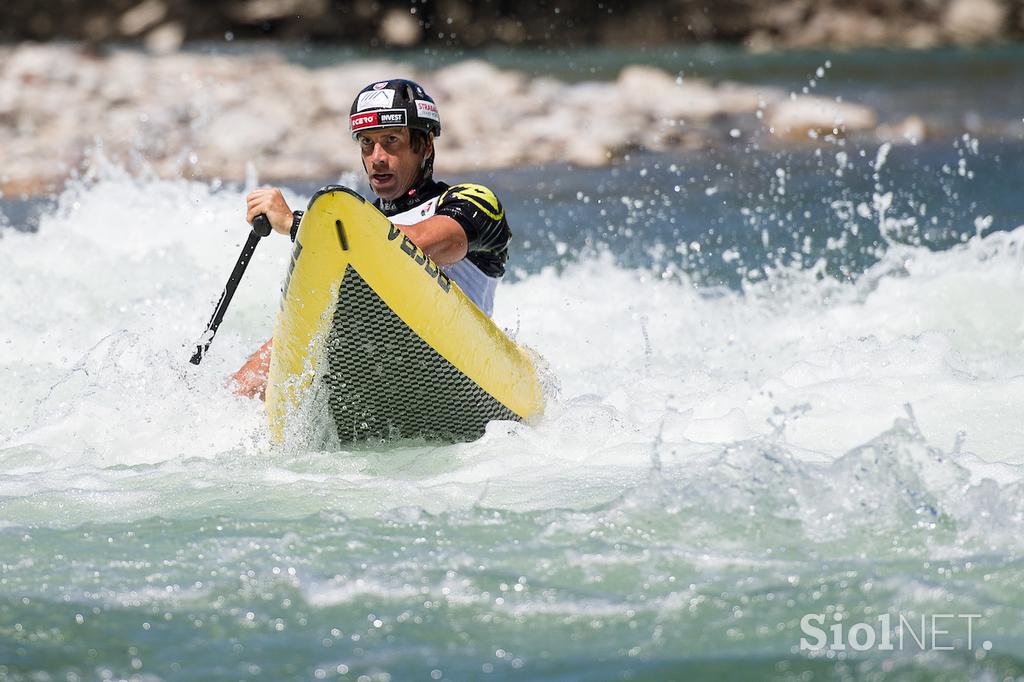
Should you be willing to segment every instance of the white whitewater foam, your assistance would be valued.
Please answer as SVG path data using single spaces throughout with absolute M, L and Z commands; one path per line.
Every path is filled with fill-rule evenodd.
M 481 441 L 453 446 L 413 445 L 335 453 L 287 452 L 267 445 L 261 403 L 232 396 L 225 379 L 270 334 L 291 244 L 277 234 L 261 242 L 209 355 L 198 369 L 187 362 L 247 233 L 243 221 L 244 191 L 181 181 L 144 181 L 108 170 L 99 180 L 68 190 L 33 235 L 6 230 L 0 244 L 0 311 L 6 331 L 0 350 L 0 494 L 6 519 L 76 523 L 86 519 L 238 513 L 297 516 L 331 508 L 351 515 L 414 505 L 432 512 L 482 505 L 520 510 L 577 507 L 603 502 L 646 480 L 653 466 L 685 472 L 718 459 L 725 444 L 768 438 L 805 463 L 828 462 L 884 433 L 911 405 L 926 442 L 958 456 L 976 483 L 987 476 L 1005 484 L 1019 479 L 1024 458 L 1024 274 L 1024 228 L 991 234 L 942 253 L 898 246 L 854 283 L 840 283 L 808 271 L 784 271 L 741 292 L 697 290 L 686 279 L 662 279 L 646 271 L 621 269 L 608 256 L 534 274 L 499 288 L 494 317 L 545 358 L 562 389 L 537 425 L 492 424 Z M 296 207 L 307 198 L 288 196 Z

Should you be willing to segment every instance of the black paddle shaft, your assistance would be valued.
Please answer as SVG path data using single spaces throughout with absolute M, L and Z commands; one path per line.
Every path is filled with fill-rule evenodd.
M 219 301 L 207 326 L 198 343 L 190 362 L 195 365 L 199 365 L 208 350 L 219 327 L 240 281 L 260 239 L 270 234 L 272 227 L 265 214 L 259 214 L 254 218 L 251 230 L 245 244 L 224 288 Z

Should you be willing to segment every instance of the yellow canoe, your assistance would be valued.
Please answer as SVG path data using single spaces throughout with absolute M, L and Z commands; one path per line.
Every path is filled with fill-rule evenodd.
M 329 186 L 314 194 L 301 221 L 282 295 L 282 303 L 275 329 L 266 404 L 271 433 L 278 443 L 299 421 L 315 418 L 300 406 L 318 404 L 342 442 L 421 438 L 457 441 L 478 438 L 490 420 L 527 420 L 543 412 L 543 397 L 535 366 L 527 353 L 504 334 L 421 250 L 368 201 L 344 186 Z

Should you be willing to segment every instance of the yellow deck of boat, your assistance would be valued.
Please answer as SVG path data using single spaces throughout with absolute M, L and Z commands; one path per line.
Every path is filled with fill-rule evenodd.
M 341 442 L 421 438 L 461 441 L 481 436 L 488 421 L 497 419 L 526 420 L 541 414 L 544 402 L 536 370 L 530 356 L 502 332 L 422 251 L 370 203 L 348 188 L 330 185 L 314 195 L 300 225 L 282 295 L 282 303 L 275 329 L 266 404 L 271 433 L 280 442 L 291 418 L 310 418 L 295 408 L 310 398 L 311 388 L 326 394 L 327 408 Z

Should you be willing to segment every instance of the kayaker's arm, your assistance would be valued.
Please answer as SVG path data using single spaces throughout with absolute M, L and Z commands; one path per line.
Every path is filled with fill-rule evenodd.
M 468 239 L 464 228 L 453 218 L 443 215 L 436 215 L 411 225 L 401 227 L 404 233 L 438 265 L 451 265 L 461 260 L 466 256 L 468 247 Z
M 451 187 L 442 194 L 438 202 L 435 216 L 450 217 L 461 225 L 468 241 L 467 251 L 473 264 L 489 277 L 501 277 L 504 273 L 511 233 L 502 205 L 493 192 L 485 186 L 468 183 L 461 183 Z
M 252 398 L 258 396 L 261 400 L 265 400 L 265 393 L 270 364 L 273 339 L 270 339 L 253 354 L 246 362 L 233 376 L 235 383 L 235 393 L 240 396 Z

